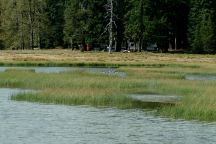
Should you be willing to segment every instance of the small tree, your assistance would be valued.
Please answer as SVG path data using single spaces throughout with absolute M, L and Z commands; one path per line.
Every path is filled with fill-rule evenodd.
M 213 23 L 211 14 L 207 12 L 208 13 L 204 13 L 203 16 L 201 23 L 200 31 L 201 33 L 201 39 L 204 51 L 207 52 L 213 51 L 214 46 L 215 42 L 214 33 L 215 27 Z
M 129 3 L 131 8 L 130 11 L 128 11 L 125 17 L 125 34 L 127 38 L 136 42 L 137 43 L 139 43 L 139 51 L 141 51 L 143 45 L 145 29 L 145 23 L 147 20 L 146 21 L 145 10 L 145 6 L 146 0 L 130 0 Z
M 214 49 L 215 40 L 214 37 L 214 32 L 215 28 L 214 24 L 212 20 L 212 16 L 211 12 L 205 9 L 204 9 L 200 11 L 199 16 L 199 24 L 198 22 L 195 26 L 195 29 L 192 44 L 192 51 L 196 53 L 200 53 L 213 51 Z

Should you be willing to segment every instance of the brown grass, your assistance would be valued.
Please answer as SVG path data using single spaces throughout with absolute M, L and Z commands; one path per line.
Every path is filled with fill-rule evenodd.
M 138 53 L 113 53 L 109 55 L 107 52 L 84 52 L 67 50 L 63 50 L 59 49 L 60 50 L 38 50 L 34 51 L 30 50 L 18 51 L 1 51 L 0 56 L 0 62 L 4 63 L 23 62 L 42 62 L 65 63 L 102 63 L 107 64 L 105 63 L 114 64 L 146 64 L 165 63 L 163 64 L 169 63 L 176 64 L 174 63 L 183 64 L 207 64 L 205 63 L 211 64 L 215 64 L 216 62 L 216 56 L 214 55 L 200 55 L 176 54 L 172 54 L 150 53 L 144 53 L 146 52 Z

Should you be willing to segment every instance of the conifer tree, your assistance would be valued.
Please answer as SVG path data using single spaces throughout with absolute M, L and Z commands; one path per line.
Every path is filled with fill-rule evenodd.
M 215 26 L 216 22 L 214 19 L 216 14 L 215 13 L 215 9 L 216 3 L 215 1 L 199 0 L 191 0 L 191 9 L 189 17 L 189 30 L 188 28 L 189 33 L 188 36 L 192 52 L 199 53 L 207 52 L 211 52 L 215 51 L 215 43 L 216 45 L 215 36 Z
M 106 1 L 83 0 L 68 0 L 66 8 L 64 12 L 65 23 L 64 28 L 64 37 L 65 43 L 70 46 L 74 43 L 82 43 L 82 44 L 85 49 L 86 45 L 86 44 L 99 43 L 99 41 L 104 41 L 104 35 L 102 35 L 104 31 L 103 28 L 105 24 L 104 16 L 105 14 L 105 10 L 104 6 Z
M 3 36 L 3 30 L 2 26 L 3 14 L 3 8 L 2 1 L 0 1 L 0 49 L 3 49 L 4 47 L 2 36 Z

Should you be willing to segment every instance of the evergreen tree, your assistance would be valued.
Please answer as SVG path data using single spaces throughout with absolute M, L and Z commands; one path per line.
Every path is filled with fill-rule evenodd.
M 124 30 L 124 17 L 126 10 L 126 0 L 117 0 L 116 3 L 116 12 L 115 10 L 116 17 L 115 22 L 116 20 L 116 51 L 121 51 L 122 45 L 123 44 L 124 32 L 125 28 Z
M 32 49 L 37 47 L 42 48 L 54 48 L 59 46 L 64 47 L 72 47 L 73 43 L 81 43 L 85 49 L 85 47 L 99 43 L 108 44 L 109 42 L 109 37 L 106 30 L 106 26 L 109 20 L 106 16 L 106 10 L 105 6 L 108 0 L 21 0 L 0 0 L 0 49 L 4 48 L 15 49 Z M 216 27 L 216 1 L 210 0 L 153 0 L 116 0 L 113 4 L 114 15 L 113 19 L 116 25 L 113 29 L 113 34 L 116 50 L 120 51 L 123 43 L 130 40 L 135 42 L 136 46 L 139 51 L 146 48 L 148 44 L 157 43 L 157 45 L 165 51 L 169 48 L 186 48 L 189 42 L 192 52 L 200 53 L 216 51 Z
M 79 0 L 69 0 L 67 4 L 67 6 L 64 13 L 65 21 L 64 31 L 65 35 L 65 40 L 68 44 L 70 42 L 72 46 L 72 41 L 73 41 L 84 44 L 83 45 L 84 48 L 85 46 L 85 41 L 86 37 L 85 36 L 87 35 L 89 27 L 88 22 L 90 22 L 89 19 L 91 12 L 89 9 L 89 2 L 86 0 L 81 1 Z
M 43 22 L 43 10 L 45 6 L 45 2 L 41 0 L 34 1 L 30 0 L 9 0 L 4 2 L 4 6 L 5 10 L 4 11 L 2 27 L 4 31 L 4 34 L 3 32 L 5 46 L 8 48 L 15 49 L 24 49 L 29 48 L 33 49 L 35 47 L 40 47 L 41 27 L 46 24 L 44 23 Z
M 104 5 L 105 5 L 105 1 L 84 0 L 80 1 L 81 0 L 70 0 L 67 2 L 67 6 L 64 13 L 65 23 L 64 30 L 65 38 L 64 36 L 65 42 L 69 44 L 67 45 L 72 45 L 72 43 L 82 43 L 83 47 L 85 48 L 87 43 L 88 44 L 97 43 L 104 40 L 103 36 L 100 35 L 103 33 L 103 28 L 105 23 L 104 18 L 105 14 L 105 10 Z
M 148 21 L 148 17 L 146 14 L 146 7 L 148 4 L 148 0 L 132 0 L 128 2 L 127 9 L 128 11 L 125 16 L 125 33 L 126 39 L 131 40 L 129 41 L 134 41 L 135 43 L 139 43 L 139 50 L 141 50 L 143 45 L 145 31 L 146 23 L 147 19 Z
M 4 44 L 2 43 L 4 43 L 2 38 L 3 34 L 2 22 L 3 18 L 3 5 L 1 0 L 0 3 L 0 49 L 3 49 L 4 48 Z
M 20 2 L 19 4 L 16 0 L 12 1 L 13 0 L 8 1 L 4 0 L 6 1 L 2 1 L 2 4 L 5 10 L 2 16 L 2 21 L 3 21 L 1 25 L 4 32 L 2 35 L 3 40 L 6 47 L 9 48 L 18 48 L 19 46 L 19 41 L 18 37 L 19 29 L 19 24 L 18 19 L 19 21 L 18 15 L 19 9 L 18 11 L 18 6 L 20 6 Z
M 167 51 L 169 47 L 172 48 L 183 48 L 187 47 L 187 26 L 188 22 L 189 4 L 188 0 L 174 0 L 176 1 L 170 0 L 165 0 L 167 1 L 162 0 L 159 0 L 155 1 L 151 1 L 148 7 L 147 12 L 147 16 L 148 14 L 150 19 L 152 30 L 152 35 L 153 33 L 152 39 L 157 42 L 159 47 L 163 49 L 165 51 Z
M 167 51 L 170 42 L 173 46 L 175 40 L 178 40 L 176 44 L 179 48 L 186 47 L 187 41 L 187 25 L 188 13 L 189 9 L 187 0 L 175 0 L 177 1 L 169 0 L 165 0 L 167 1 L 161 0 L 152 1 L 146 0 L 130 0 L 128 6 L 128 13 L 124 16 L 126 17 L 125 22 L 126 29 L 125 32 L 127 38 L 132 40 L 139 44 L 139 49 L 145 49 L 148 44 L 153 43 L 157 43 L 160 48 L 163 48 L 164 51 Z
M 216 45 L 215 36 L 215 27 L 216 21 L 214 21 L 215 15 L 215 9 L 216 3 L 215 1 L 199 0 L 192 0 L 191 3 L 191 8 L 189 20 L 190 20 L 189 31 L 189 40 L 192 52 L 198 53 L 209 52 L 215 51 L 215 43 Z
M 59 46 L 63 46 L 64 45 L 64 41 L 63 39 L 64 35 L 63 31 L 64 27 L 64 14 L 65 4 L 66 0 L 46 0 L 46 7 L 45 12 L 46 14 L 47 28 L 45 33 L 44 31 L 43 47 L 50 48 L 54 48 Z

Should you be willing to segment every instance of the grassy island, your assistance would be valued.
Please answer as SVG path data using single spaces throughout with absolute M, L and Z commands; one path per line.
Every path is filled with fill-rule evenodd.
M 88 105 L 100 107 L 134 108 L 142 108 L 140 109 L 150 108 L 157 109 L 157 112 L 163 116 L 192 120 L 211 121 L 216 121 L 216 80 L 187 80 L 186 75 L 205 75 L 216 76 L 216 55 L 198 55 L 176 54 L 135 53 L 114 53 L 110 55 L 103 52 L 75 52 L 68 50 L 55 50 L 47 51 L 40 50 L 38 51 L 2 51 L 0 54 L 0 64 L 3 66 L 93 66 L 113 66 L 118 67 L 118 71 L 125 72 L 127 77 L 111 76 L 99 73 L 92 73 L 80 71 L 56 73 L 49 74 L 45 73 L 37 73 L 33 70 L 19 70 L 14 68 L 0 73 L 0 87 L 29 89 L 38 90 L 38 93 L 23 93 L 12 96 L 12 100 L 46 103 L 70 105 Z M 145 103 L 131 99 L 128 95 L 133 93 L 146 94 L 156 94 L 181 96 L 182 100 L 174 105 L 164 104 Z

